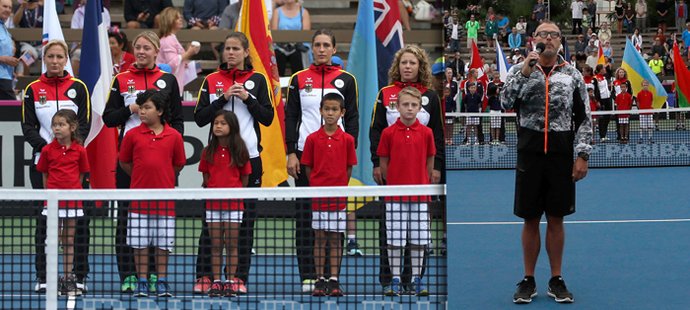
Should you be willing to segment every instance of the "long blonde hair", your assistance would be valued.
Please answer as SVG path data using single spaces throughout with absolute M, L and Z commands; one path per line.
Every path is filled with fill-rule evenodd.
M 177 18 L 181 15 L 180 11 L 174 7 L 166 7 L 159 15 L 159 36 L 162 38 L 172 34 Z
M 394 59 L 388 74 L 389 78 L 389 85 L 396 81 L 400 81 L 401 79 L 399 64 L 401 58 L 404 53 L 409 53 L 415 56 L 419 63 L 418 81 L 426 88 L 431 88 L 432 83 L 431 74 L 431 68 L 428 55 L 425 50 L 415 45 L 407 45 L 396 52 Z

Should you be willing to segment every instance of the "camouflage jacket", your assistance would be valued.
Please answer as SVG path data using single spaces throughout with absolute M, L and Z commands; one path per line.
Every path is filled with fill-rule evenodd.
M 518 115 L 519 128 L 518 137 L 518 151 L 537 150 L 560 152 L 572 152 L 573 146 L 576 153 L 591 153 L 592 125 L 588 94 L 581 73 L 574 67 L 565 62 L 559 57 L 558 61 L 547 76 L 538 64 L 529 77 L 525 77 L 521 72 L 524 61 L 510 68 L 501 96 L 502 105 L 506 109 L 515 109 Z M 548 123 L 545 122 L 548 106 Z M 547 138 L 546 143 L 548 147 L 543 147 Z M 548 133 L 544 135 L 545 129 Z

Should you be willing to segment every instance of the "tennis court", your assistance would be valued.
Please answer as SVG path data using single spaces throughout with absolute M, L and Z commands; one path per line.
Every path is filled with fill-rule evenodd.
M 690 207 L 686 183 L 690 178 L 690 167 L 665 167 L 659 168 L 590 169 L 588 176 L 577 184 L 577 213 L 566 218 L 566 240 L 563 266 L 564 278 L 575 299 L 575 303 L 566 307 L 580 309 L 687 309 L 690 284 Z M 522 226 L 520 219 L 512 215 L 515 170 L 466 170 L 448 172 L 448 220 L 449 256 L 453 263 L 449 264 L 449 303 L 449 309 L 505 309 L 513 306 L 512 297 L 517 283 L 523 275 L 520 235 Z M 553 309 L 557 304 L 545 294 L 550 271 L 543 240 L 536 273 L 538 295 L 528 307 L 532 309 Z M 542 241 L 546 225 L 542 224 Z

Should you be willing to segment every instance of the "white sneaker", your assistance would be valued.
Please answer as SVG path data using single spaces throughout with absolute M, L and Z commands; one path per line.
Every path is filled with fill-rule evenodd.
M 76 285 L 78 291 L 82 293 L 84 293 L 88 292 L 88 286 L 84 283 L 86 282 L 77 282 Z
M 311 293 L 313 292 L 316 280 L 312 279 L 309 279 L 302 281 L 302 292 L 305 293 Z
M 37 282 L 35 286 L 35 292 L 40 293 L 45 293 L 46 291 L 47 286 L 45 282 Z

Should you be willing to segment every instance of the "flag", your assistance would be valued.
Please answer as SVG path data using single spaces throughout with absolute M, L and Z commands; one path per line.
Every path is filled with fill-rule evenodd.
M 373 4 L 375 35 L 378 69 L 378 89 L 382 88 L 388 84 L 388 71 L 392 64 L 396 52 L 404 46 L 402 34 L 403 29 L 400 20 L 400 13 L 398 5 L 398 0 L 374 0 Z M 360 127 L 360 131 L 365 127 Z M 369 100 L 372 98 L 366 98 Z
M 677 107 L 690 107 L 690 103 L 688 99 L 688 95 L 690 95 L 690 72 L 686 66 L 683 60 L 678 46 L 676 41 L 673 47 L 673 53 L 674 71 L 676 87 L 677 101 Z
M 107 28 L 102 18 L 103 10 L 102 0 L 91 0 L 86 3 L 84 25 L 82 36 L 82 48 L 79 77 L 87 87 L 91 96 L 91 128 L 89 134 L 85 139 L 85 143 L 91 169 L 90 176 L 91 188 L 115 188 L 115 170 L 117 162 L 117 129 L 104 127 L 102 116 L 110 90 L 110 83 L 113 73 Z
M 43 13 L 42 43 L 42 46 L 44 46 L 51 40 L 59 40 L 64 41 L 64 38 L 58 17 L 57 13 L 56 8 L 55 0 L 45 0 L 44 4 Z M 69 72 L 72 75 L 74 75 L 70 60 L 68 54 L 67 64 L 66 62 L 65 70 Z M 42 71 L 44 74 L 47 70 L 44 61 L 42 67 Z M 42 50 L 38 52 L 42 54 Z
M 628 75 L 628 79 L 631 84 L 633 94 L 637 94 L 642 88 L 641 84 L 642 80 L 647 80 L 650 84 L 649 89 L 654 96 L 653 105 L 654 108 L 661 108 L 667 99 L 668 95 L 663 86 L 651 69 L 629 39 L 626 39 L 626 46 L 624 52 L 621 68 L 625 69 Z
M 604 55 L 603 52 L 603 47 L 602 49 L 603 42 L 600 42 L 598 51 L 597 60 L 597 65 L 600 64 L 604 65 L 606 64 L 606 60 Z
M 477 69 L 477 81 L 482 84 L 484 91 L 483 102 L 482 107 L 482 111 L 485 110 L 488 104 L 488 98 L 486 94 L 488 82 L 488 78 L 484 72 L 484 63 L 477 46 L 475 41 L 472 44 L 472 55 L 470 64 L 469 69 Z
M 254 70 L 268 76 L 269 86 L 272 90 L 274 114 L 273 122 L 268 127 L 260 125 L 263 149 L 261 153 L 261 158 L 263 167 L 262 186 L 267 187 L 274 187 L 287 180 L 286 156 L 284 137 L 284 111 L 279 79 L 271 35 L 264 1 L 243 1 L 241 9 L 241 20 L 237 23 L 236 30 L 245 34 L 249 42 L 249 53 Z
M 496 57 L 497 71 L 499 72 L 501 81 L 505 82 L 507 78 L 508 73 L 508 69 L 511 67 L 507 62 L 505 54 L 504 54 L 500 44 L 497 39 L 495 39 L 496 53 Z
M 377 60 L 376 37 L 374 23 L 374 5 L 372 0 L 360 0 L 357 19 L 351 42 L 351 46 L 348 59 L 347 71 L 351 73 L 357 81 L 358 89 L 359 115 L 358 158 L 358 163 L 352 171 L 352 177 L 358 180 L 362 183 L 371 185 L 375 184 L 372 176 L 373 172 L 373 165 L 370 160 L 370 147 L 369 130 L 371 123 L 373 110 L 375 105 L 380 81 L 377 72 L 378 65 Z

